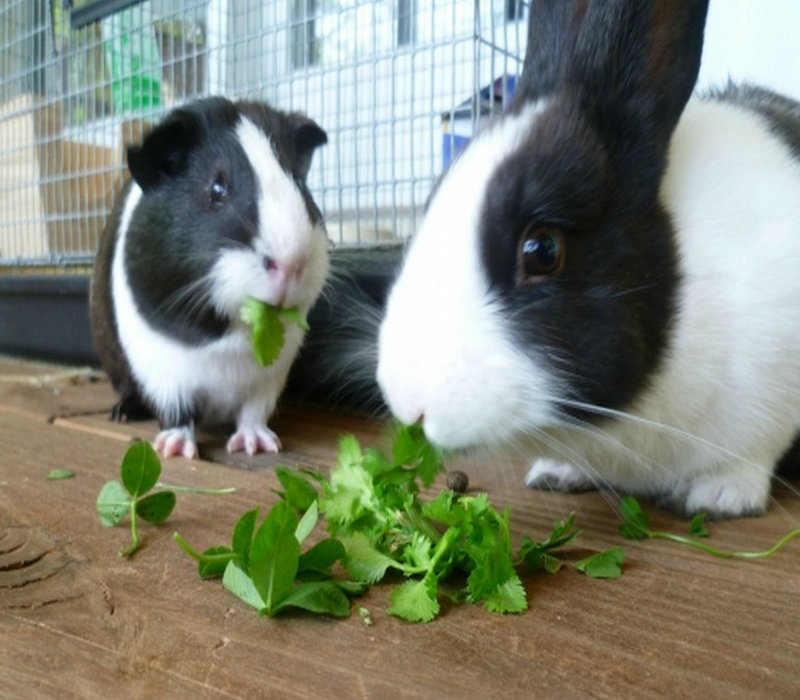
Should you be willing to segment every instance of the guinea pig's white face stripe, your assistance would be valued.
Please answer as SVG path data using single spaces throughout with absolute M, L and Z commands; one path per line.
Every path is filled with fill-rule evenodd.
M 249 119 L 243 116 L 236 128 L 236 135 L 255 175 L 258 209 L 258 230 L 250 248 L 233 248 L 223 250 L 213 267 L 212 301 L 221 313 L 235 317 L 245 296 L 253 295 L 269 303 L 308 308 L 321 290 L 327 271 L 327 238 L 321 224 L 312 221 L 304 199 L 291 173 L 283 169 L 277 158 L 268 136 Z M 268 271 L 264 265 L 267 256 L 276 262 L 275 271 Z
M 292 176 L 281 167 L 268 136 L 246 117 L 242 117 L 236 129 L 237 136 L 255 174 L 258 187 L 259 232 L 261 241 L 272 257 L 281 260 L 292 260 L 307 251 L 310 237 L 316 233 L 302 196 Z
M 519 416 L 535 414 L 538 401 L 545 413 L 548 379 L 513 345 L 507 319 L 491 294 L 480 256 L 480 219 L 485 199 L 492 196 L 486 187 L 497 169 L 519 145 L 547 104 L 537 101 L 480 133 L 452 166 L 433 197 L 420 228 L 411 245 L 399 279 L 391 291 L 379 340 L 378 381 L 391 410 L 401 420 L 412 423 L 423 417 L 425 431 L 432 440 L 446 447 L 457 447 L 510 437 L 518 428 Z M 488 403 L 504 418 L 496 424 L 487 425 L 483 417 Z

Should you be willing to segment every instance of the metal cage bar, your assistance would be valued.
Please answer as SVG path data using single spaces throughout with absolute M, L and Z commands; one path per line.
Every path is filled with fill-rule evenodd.
M 337 244 L 365 246 L 401 240 L 412 234 L 434 180 L 468 139 L 479 120 L 497 109 L 510 95 L 525 49 L 525 3 L 518 0 L 241 0 L 157 0 L 116 3 L 122 10 L 97 0 L 0 0 L 0 268 L 90 264 L 115 194 L 125 175 L 124 150 L 170 107 L 202 95 L 214 93 L 265 100 L 280 108 L 305 111 L 327 130 L 330 144 L 316 155 L 308 183 L 327 220 L 330 238 Z

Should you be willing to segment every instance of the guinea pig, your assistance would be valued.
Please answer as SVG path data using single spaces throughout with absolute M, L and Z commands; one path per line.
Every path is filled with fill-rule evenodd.
M 328 240 L 320 212 L 307 189 L 306 178 L 314 150 L 328 139 L 317 123 L 298 113 L 283 113 L 261 103 L 212 97 L 189 103 L 172 111 L 138 145 L 128 148 L 127 159 L 130 176 L 110 217 L 97 256 L 90 292 L 90 317 L 95 347 L 120 399 L 111 417 L 123 421 L 149 410 L 157 417 L 161 429 L 153 444 L 163 456 L 197 456 L 196 426 L 202 423 L 219 424 L 235 421 L 236 430 L 227 443 L 228 451 L 279 451 L 279 438 L 265 425 L 275 406 L 304 335 L 297 324 L 287 324 L 285 342 L 277 361 L 265 368 L 255 362 L 247 327 L 240 319 L 240 306 L 248 295 L 274 306 L 297 307 L 306 314 L 322 290 L 328 270 Z
M 419 421 L 430 440 L 446 448 L 502 447 L 524 450 L 532 459 L 527 485 L 573 491 L 601 486 L 653 498 L 686 515 L 702 511 L 718 517 L 760 514 L 766 509 L 775 464 L 797 436 L 800 418 L 800 104 L 758 87 L 733 85 L 709 95 L 693 96 L 702 50 L 707 0 L 604 0 L 590 3 L 543 0 L 531 4 L 528 46 L 517 91 L 508 109 L 479 132 L 438 182 L 391 291 L 379 337 L 377 378 L 391 412 L 407 424 Z

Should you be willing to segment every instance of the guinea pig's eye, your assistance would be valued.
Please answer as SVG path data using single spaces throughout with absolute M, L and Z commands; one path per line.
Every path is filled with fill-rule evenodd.
M 565 248 L 562 231 L 556 226 L 535 224 L 528 227 L 521 236 L 518 254 L 518 274 L 520 283 L 537 282 L 558 272 L 563 266 L 565 254 Z
M 208 193 L 210 205 L 212 209 L 218 209 L 222 207 L 228 194 L 228 187 L 225 178 L 221 173 L 214 180 L 211 185 Z

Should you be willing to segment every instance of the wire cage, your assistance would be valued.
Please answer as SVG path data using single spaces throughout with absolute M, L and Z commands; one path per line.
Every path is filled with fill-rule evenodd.
M 310 189 L 325 216 L 331 239 L 335 244 L 365 246 L 402 240 L 413 232 L 433 182 L 485 116 L 498 109 L 509 98 L 524 55 L 526 3 L 514 0 L 141 0 L 0 0 L 0 269 L 12 270 L 24 267 L 85 265 L 91 262 L 114 197 L 125 176 L 125 148 L 171 107 L 201 95 L 222 94 L 236 98 L 262 99 L 281 109 L 304 111 L 328 131 L 329 144 L 317 153 L 309 178 Z

